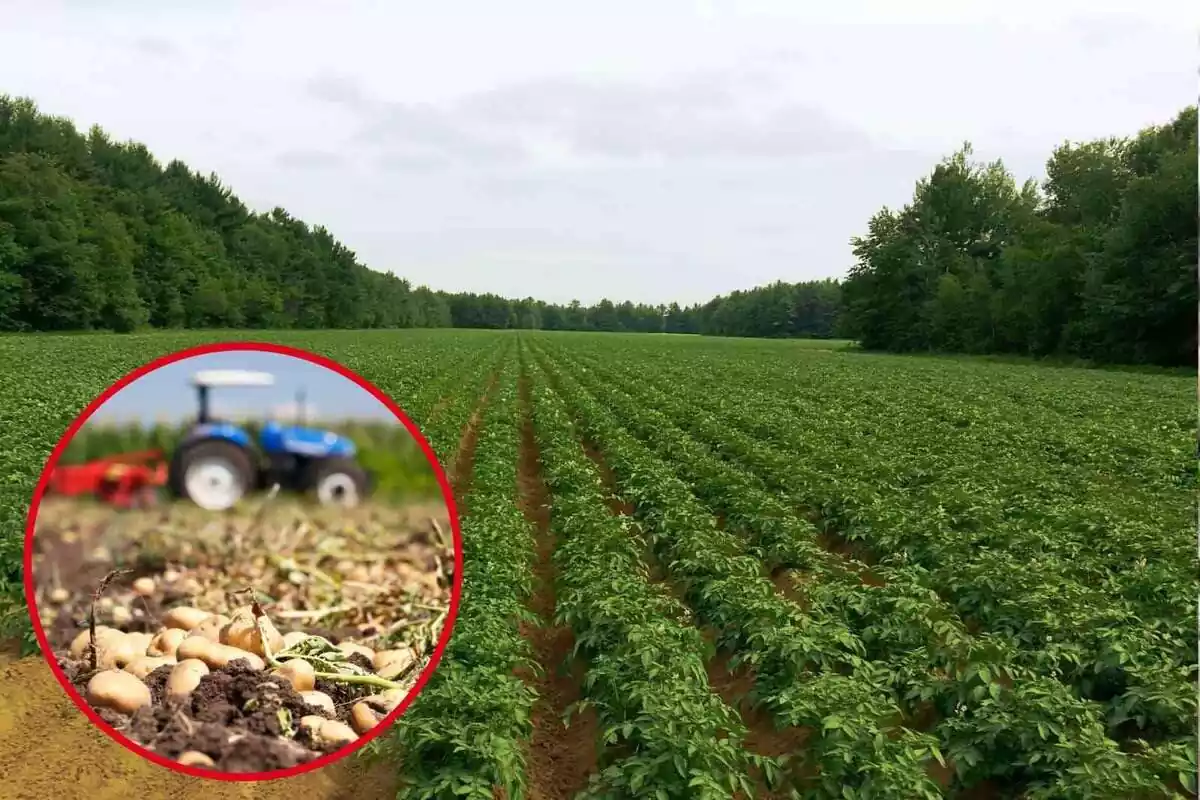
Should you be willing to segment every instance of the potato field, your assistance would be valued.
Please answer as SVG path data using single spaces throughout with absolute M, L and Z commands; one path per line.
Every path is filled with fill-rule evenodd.
M 395 777 L 386 788 L 312 794 L 329 798 L 777 798 L 1159 798 L 1196 796 L 1197 706 L 1196 376 L 1089 370 L 963 358 L 876 356 L 816 343 L 659 335 L 458 331 L 167 334 L 125 336 L 15 336 L 0 338 L 0 587 L 7 630 L 21 636 L 20 553 L 28 499 L 46 457 L 71 420 L 108 384 L 156 356 L 213 339 L 267 338 L 336 359 L 388 392 L 419 425 L 450 475 L 462 516 L 465 565 L 461 610 L 440 669 L 401 720 L 362 755 Z M 152 772 L 129 783 L 155 786 Z

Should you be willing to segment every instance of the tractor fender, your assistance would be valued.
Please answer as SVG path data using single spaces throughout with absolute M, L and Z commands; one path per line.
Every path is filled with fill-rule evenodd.
M 180 444 L 180 448 L 192 445 L 198 441 L 216 439 L 228 441 L 245 449 L 250 450 L 252 443 L 249 434 L 243 429 L 236 425 L 229 423 L 203 423 L 193 427 L 184 438 Z

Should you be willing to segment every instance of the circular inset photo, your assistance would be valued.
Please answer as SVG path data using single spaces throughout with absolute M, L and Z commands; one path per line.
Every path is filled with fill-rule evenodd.
M 25 544 L 26 592 L 36 635 L 60 683 L 92 721 L 132 751 L 187 774 L 230 780 L 261 780 L 306 772 L 348 754 L 383 731 L 408 706 L 434 670 L 451 632 L 461 590 L 461 535 L 448 481 L 426 441 L 398 407 L 363 379 L 318 355 L 273 345 L 240 343 L 198 348 L 159 359 L 118 382 L 86 409 L 55 448 L 33 498 Z

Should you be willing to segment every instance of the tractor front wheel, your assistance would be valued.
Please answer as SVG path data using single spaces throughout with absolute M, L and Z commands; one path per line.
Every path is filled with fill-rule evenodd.
M 230 442 L 210 440 L 190 445 L 177 451 L 173 459 L 170 483 L 174 492 L 206 510 L 221 511 L 231 508 L 242 498 L 252 484 L 254 473 L 252 461 L 244 449 Z
M 354 507 L 362 500 L 367 491 L 368 482 L 366 472 L 354 460 L 342 458 L 328 458 L 312 462 L 310 477 L 307 483 L 321 505 L 331 506 Z

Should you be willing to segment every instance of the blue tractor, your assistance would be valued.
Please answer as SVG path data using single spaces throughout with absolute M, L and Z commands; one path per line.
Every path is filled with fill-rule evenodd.
M 233 507 L 247 492 L 275 486 L 312 495 L 323 505 L 355 506 L 370 491 L 371 475 L 355 461 L 356 447 L 348 438 L 333 432 L 270 421 L 263 425 L 256 441 L 245 428 L 233 423 L 210 418 L 209 391 L 216 387 L 257 387 L 274 385 L 273 374 L 235 370 L 212 370 L 195 373 L 191 383 L 197 389 L 199 410 L 197 420 L 174 451 L 168 470 L 168 487 L 176 497 L 185 498 L 203 508 L 218 511 Z

